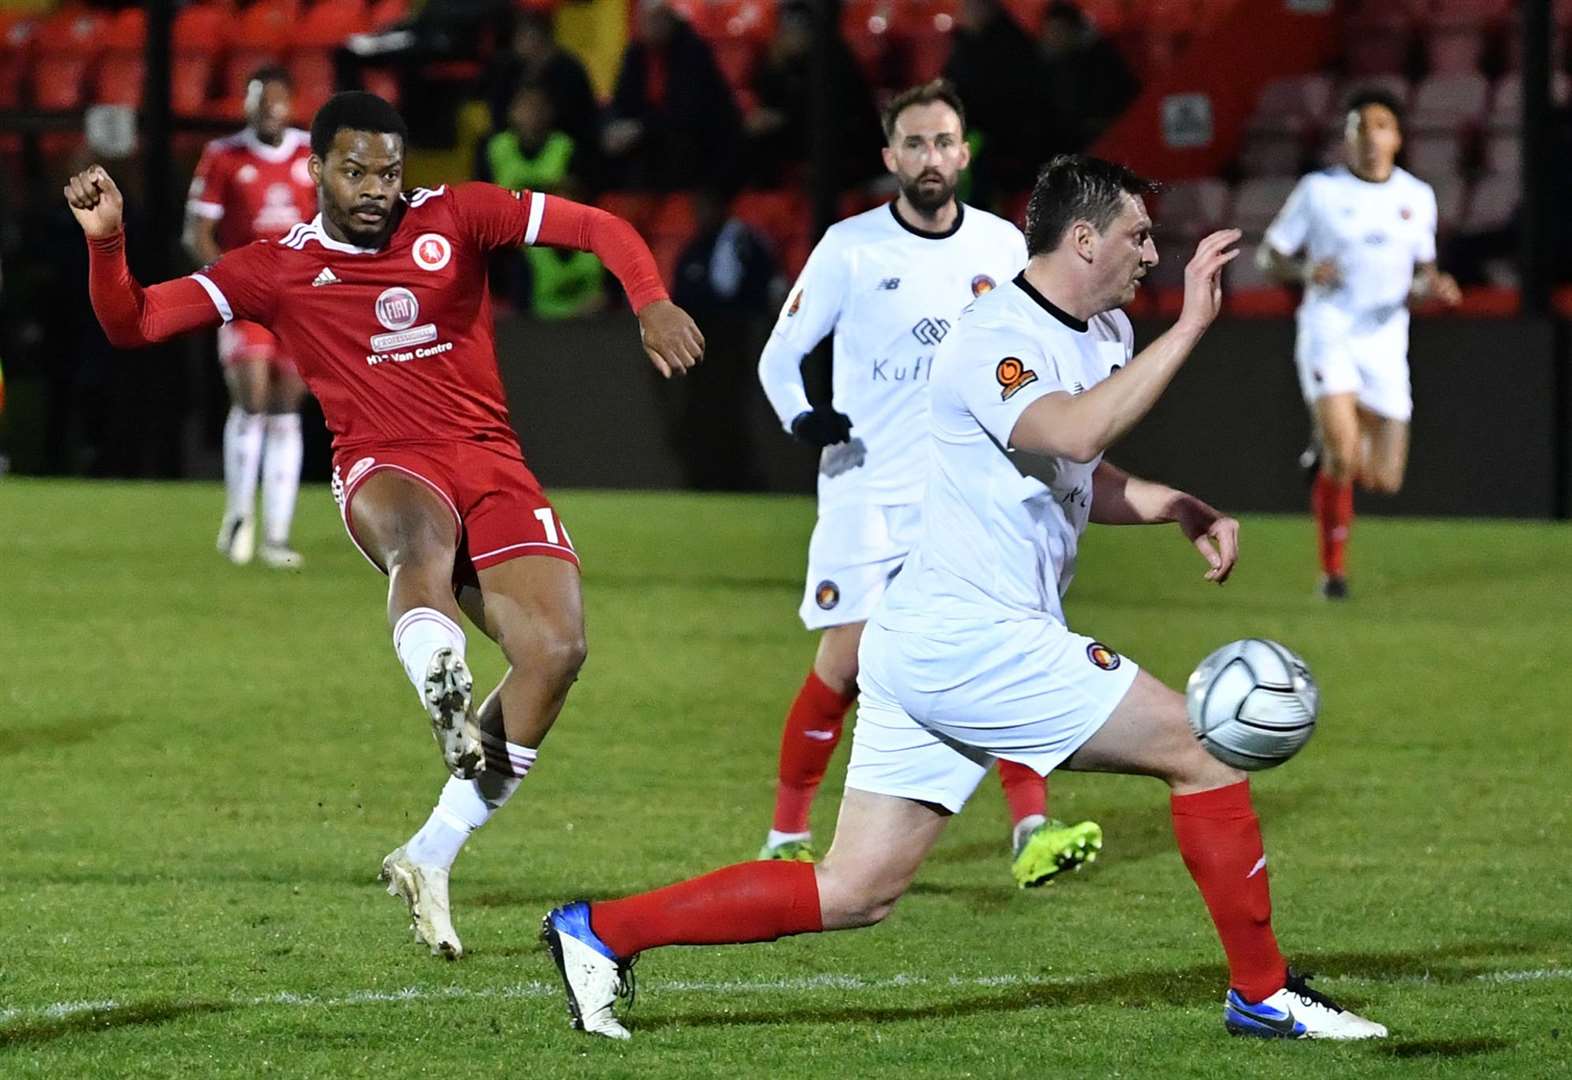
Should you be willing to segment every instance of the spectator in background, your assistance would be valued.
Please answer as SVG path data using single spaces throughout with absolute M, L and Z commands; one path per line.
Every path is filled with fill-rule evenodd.
M 688 189 L 716 179 L 730 180 L 736 173 L 740 125 L 736 104 L 707 44 L 662 0 L 639 0 L 637 34 L 625 52 L 601 146 L 608 160 L 608 179 L 614 186 L 648 190 Z
M 1051 131 L 1040 153 L 1044 160 L 1059 152 L 1078 152 L 1090 146 L 1136 97 L 1141 86 L 1119 50 L 1074 3 L 1060 1 L 1048 7 L 1039 36 L 1041 59 L 1039 63 L 1038 99 L 1047 102 L 1052 110 Z
M 482 147 L 479 176 L 509 189 L 534 191 L 579 199 L 583 186 L 577 175 L 580 154 L 574 137 L 556 126 L 549 90 L 528 82 L 515 90 L 506 112 L 507 128 L 492 136 Z M 542 319 L 569 318 L 599 310 L 604 302 L 604 267 L 592 252 L 531 245 L 518 252 L 501 252 L 492 269 L 493 281 L 514 305 Z
M 801 169 L 810 160 L 812 9 L 808 0 L 787 0 L 780 9 L 776 34 L 752 79 L 752 90 L 758 104 L 744 117 L 746 182 L 759 187 L 778 187 L 793 169 Z M 857 152 L 860 148 L 878 144 L 881 133 L 872 95 L 852 53 L 838 35 L 832 39 L 829 63 L 829 92 L 835 119 L 833 157 L 838 169 L 833 181 L 839 191 L 883 173 L 878 158 Z
M 679 256 L 671 295 L 703 323 L 706 342 L 706 367 L 700 376 L 658 389 L 666 408 L 668 439 L 682 463 L 685 486 L 703 490 L 752 490 L 762 487 L 746 418 L 756 406 L 754 363 L 768 333 L 781 288 L 776 261 L 766 242 L 749 225 L 730 215 L 728 191 L 709 185 L 694 192 L 691 199 L 696 231 Z
M 486 92 L 492 115 L 493 131 L 502 131 L 510 125 L 509 115 L 519 89 L 528 83 L 543 90 L 549 102 L 556 127 L 572 138 L 578 160 L 575 170 L 582 181 L 593 177 L 593 157 L 598 153 L 600 108 L 584 65 L 556 41 L 552 16 L 547 12 L 525 11 L 518 14 L 511 40 L 512 48 L 497 55 L 486 75 Z
M 1040 57 L 1033 39 L 1004 9 L 998 0 L 963 0 L 961 20 L 944 73 L 966 105 L 969 142 L 980 137 L 980 143 L 972 145 L 977 186 L 970 201 L 987 202 L 997 193 L 1029 188 L 1043 158 L 1040 148 L 1048 140 L 1045 128 L 1052 102 L 1040 82 Z

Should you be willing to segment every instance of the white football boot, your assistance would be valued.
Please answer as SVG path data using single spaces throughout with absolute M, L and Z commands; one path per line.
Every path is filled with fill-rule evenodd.
M 456 961 L 463 955 L 463 947 L 452 924 L 449 902 L 449 872 L 443 868 L 419 866 L 410 859 L 404 846 L 400 846 L 383 859 L 379 879 L 386 883 L 389 895 L 401 897 L 408 906 L 414 938 L 428 946 L 432 954 Z
M 264 543 L 258 551 L 260 559 L 265 566 L 274 569 L 297 571 L 303 568 L 304 559 L 302 555 L 285 544 Z
M 473 679 L 464 659 L 451 648 L 441 648 L 434 653 L 427 669 L 422 696 L 432 723 L 433 734 L 441 750 L 444 763 L 451 774 L 462 779 L 472 779 L 485 767 L 478 727 L 471 712 Z
M 591 1034 L 619 1040 L 631 1039 L 631 1032 L 614 1016 L 613 1007 L 618 997 L 625 997 L 631 1005 L 634 993 L 632 961 L 620 960 L 595 934 L 590 924 L 588 903 L 579 901 L 552 910 L 543 919 L 541 935 L 563 979 L 572 1026 Z
M 1247 1002 L 1231 988 L 1225 998 L 1224 1021 L 1229 1034 L 1268 1038 L 1354 1040 L 1387 1037 L 1387 1028 L 1344 1009 L 1324 995 L 1308 987 L 1305 977 L 1290 970 L 1284 987 L 1256 1004 Z
M 256 530 L 254 520 L 250 517 L 226 517 L 221 524 L 216 544 L 217 550 L 236 565 L 245 565 L 250 563 L 254 557 L 256 545 Z

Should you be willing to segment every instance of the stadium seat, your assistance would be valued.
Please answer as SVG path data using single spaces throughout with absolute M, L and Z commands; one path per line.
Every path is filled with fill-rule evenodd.
M 221 111 L 228 115 L 234 115 L 235 107 L 243 98 L 247 81 L 252 73 L 260 67 L 280 63 L 287 51 L 295 14 L 294 6 L 285 0 L 260 0 L 227 22 L 225 37 L 228 49 L 224 62 L 220 90 L 225 106 Z
M 1296 134 L 1270 131 L 1251 130 L 1246 133 L 1245 142 L 1239 157 L 1239 165 L 1244 174 L 1250 176 L 1285 176 L 1296 175 L 1300 172 L 1303 155 L 1301 138 Z
M 1508 14 L 1513 5 L 1513 0 L 1421 0 L 1415 9 L 1419 17 L 1429 23 L 1440 22 L 1483 28 L 1500 21 Z
M 1462 221 L 1466 207 L 1467 185 L 1460 175 L 1453 173 L 1424 178 L 1430 182 L 1436 194 L 1438 229 L 1443 235 L 1454 231 Z
M 1484 45 L 1483 35 L 1476 28 L 1449 26 L 1428 32 L 1425 41 L 1425 51 L 1428 69 L 1431 75 L 1450 75 L 1474 73 L 1479 71 Z
M 1412 92 L 1409 83 L 1401 74 L 1386 73 L 1352 77 L 1343 83 L 1334 98 L 1336 112 L 1327 119 L 1340 130 L 1344 122 L 1347 102 L 1356 94 L 1368 90 L 1380 90 L 1392 96 L 1404 107 L 1409 105 Z
M 1296 134 L 1319 128 L 1331 103 L 1332 89 L 1331 79 L 1321 72 L 1277 79 L 1267 84 L 1257 99 L 1249 124 L 1251 130 Z
M 1406 67 L 1409 43 L 1407 31 L 1372 29 L 1364 31 L 1350 30 L 1345 45 L 1345 61 L 1347 69 L 1352 75 L 1361 76 L 1399 73 Z
M 805 258 L 810 233 L 809 224 L 810 215 L 805 196 L 798 189 L 771 191 L 745 191 L 734 200 L 732 208 L 734 215 L 769 238 L 775 250 L 782 254 L 783 261 L 789 264 L 793 256 L 800 253 Z
M 303 117 L 312 115 L 334 93 L 336 81 L 333 53 L 350 35 L 371 30 L 370 12 L 360 0 L 319 0 L 292 29 L 287 67 L 294 84 L 296 112 Z
M 1163 229 L 1186 239 L 1203 235 L 1228 224 L 1230 192 L 1226 183 L 1214 177 L 1174 182 L 1161 196 L 1159 218 Z
M 1296 182 L 1296 178 L 1284 177 L 1260 177 L 1244 180 L 1236 190 L 1233 209 L 1234 226 L 1252 235 L 1259 235 L 1279 212 Z
M 39 23 L 32 41 L 36 56 L 31 69 L 32 101 L 35 107 L 43 109 L 73 109 L 82 106 L 87 88 L 87 77 L 104 48 L 104 36 L 109 24 L 101 14 L 85 9 L 65 9 Z
M 1493 130 L 1518 130 L 1521 120 L 1521 73 L 1511 72 L 1502 76 L 1494 85 L 1486 126 Z M 1555 69 L 1552 73 L 1552 100 L 1556 105 L 1564 106 L 1568 103 L 1572 82 L 1565 71 Z
M 1407 158 L 1407 167 L 1419 177 L 1428 181 L 1441 176 L 1458 173 L 1460 164 L 1459 141 L 1455 134 L 1448 132 L 1429 132 L 1421 131 L 1410 136 L 1405 142 L 1404 148 Z
M 376 30 L 384 29 L 409 18 L 409 0 L 372 0 L 369 9 L 369 25 Z
M 0 11 L 0 108 L 16 108 L 21 106 L 21 89 L 26 74 L 32 39 L 36 30 L 36 20 L 18 12 Z
M 1434 76 L 1421 83 L 1416 89 L 1410 110 L 1409 123 L 1414 130 L 1457 131 L 1479 124 L 1485 116 L 1489 99 L 1489 83 L 1481 73 L 1473 72 L 1463 74 Z
M 1520 198 L 1521 188 L 1517 175 L 1490 175 L 1477 182 L 1468 200 L 1467 210 L 1458 230 L 1469 235 L 1487 232 L 1506 227 L 1511 221 Z
M 1503 131 L 1491 135 L 1486 141 L 1484 149 L 1484 168 L 1489 174 L 1516 177 L 1521 174 L 1521 139 L 1517 131 Z
M 126 105 L 135 108 L 141 104 L 144 84 L 145 66 L 143 54 L 146 38 L 145 13 L 139 8 L 126 8 L 113 18 L 104 36 L 105 53 L 98 67 L 92 99 L 100 103 Z

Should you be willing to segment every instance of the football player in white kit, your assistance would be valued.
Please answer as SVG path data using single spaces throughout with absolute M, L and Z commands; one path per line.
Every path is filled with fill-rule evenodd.
M 865 621 L 916 540 L 928 457 L 928 389 L 933 354 L 964 306 L 1014 276 L 1026 262 L 1025 239 L 1013 224 L 955 199 L 956 182 L 969 161 L 962 102 L 949 84 L 939 81 L 913 87 L 892 100 L 884 115 L 884 162 L 902 189 L 895 201 L 840 222 L 825 232 L 791 291 L 759 363 L 760 380 L 785 429 L 822 451 L 818 487 L 818 520 L 811 540 L 801 617 L 807 629 L 822 631 L 814 664 L 793 702 L 783 729 L 774 820 L 759 857 L 813 861 L 809 811 L 856 695 L 858 645 Z M 1000 774 L 1012 820 L 1013 875 L 1022 888 L 1047 884 L 1055 874 L 1096 858 L 1103 836 L 1095 822 L 1072 824 L 1047 819 L 1043 778 L 1023 767 L 1002 761 Z M 833 331 L 833 404 L 810 406 L 800 369 L 805 356 Z
M 1323 595 L 1332 600 L 1348 597 L 1345 551 L 1353 516 L 1353 485 L 1388 495 L 1401 489 L 1406 468 L 1412 407 L 1408 366 L 1409 301 L 1436 299 L 1453 306 L 1461 297 L 1456 281 L 1436 267 L 1436 199 L 1431 186 L 1395 164 L 1403 137 L 1398 103 L 1383 90 L 1359 92 L 1348 104 L 1345 132 L 1347 163 L 1302 177 L 1257 249 L 1260 264 L 1277 279 L 1305 287 L 1297 318 L 1296 362 L 1303 395 L 1312 412 L 1318 471 L 1312 490 L 1312 508 L 1318 527 Z
M 963 806 L 995 758 L 1007 758 L 1043 774 L 1056 767 L 1154 776 L 1168 784 L 1177 845 L 1214 921 L 1230 966 L 1223 1018 L 1229 1032 L 1265 1038 L 1382 1038 L 1387 1029 L 1340 1008 L 1288 968 L 1273 934 L 1264 847 L 1246 776 L 1205 752 L 1188 724 L 1184 698 L 1102 643 L 1067 629 L 1060 602 L 1087 522 L 1118 525 L 1173 523 L 1207 560 L 1206 579 L 1225 582 L 1237 559 L 1237 523 L 1191 495 L 1129 475 L 1103 460 L 1103 453 L 1149 412 L 1219 311 L 1221 269 L 1237 254 L 1235 229 L 1204 238 L 1186 269 L 1184 307 L 1175 325 L 1134 357 L 1129 320 L 1119 311 L 1157 260 L 1143 198 L 1150 184 L 1120 166 L 1080 156 L 1060 156 L 1040 173 L 1027 212 L 1027 269 L 963 313 L 935 357 L 930 410 L 931 472 L 924 499 L 922 533 L 905 567 L 870 617 L 860 647 L 860 706 L 836 837 L 821 864 L 756 860 L 623 900 L 568 903 L 547 914 L 542 934 L 561 972 L 575 1026 L 610 1038 L 629 1038 L 613 1007 L 636 956 L 664 945 L 740 943 L 878 923 L 905 892 L 949 817 Z

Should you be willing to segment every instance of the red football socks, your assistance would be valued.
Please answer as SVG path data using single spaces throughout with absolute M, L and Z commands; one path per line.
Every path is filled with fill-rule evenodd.
M 819 896 L 814 865 L 802 862 L 757 861 L 734 865 L 694 879 L 621 900 L 594 903 L 590 911 L 591 928 L 613 952 L 624 960 L 652 947 L 672 945 L 708 945 L 770 941 L 784 936 L 822 931 Z
M 1174 829 L 1180 852 L 1207 905 L 1228 959 L 1231 985 L 1250 1002 L 1262 1000 L 1285 985 L 1287 965 L 1279 950 L 1270 922 L 1271 908 L 1264 850 L 1258 821 L 1251 802 L 1248 780 L 1231 785 L 1191 795 L 1174 795 L 1170 801 Z
M 1340 483 L 1320 472 L 1313 483 L 1311 505 L 1318 529 L 1319 549 L 1322 572 L 1330 576 L 1341 577 L 1345 575 L 1345 552 L 1354 516 L 1353 483 Z
M 809 811 L 842 732 L 844 718 L 856 695 L 842 695 L 826 684 L 811 669 L 789 711 L 782 737 L 778 775 L 779 779 L 773 829 L 782 833 L 805 833 L 809 831 Z
M 1046 817 L 1047 794 L 1045 780 L 1028 767 L 1011 761 L 1000 759 L 997 764 L 1004 795 L 1013 825 L 1032 815 Z

